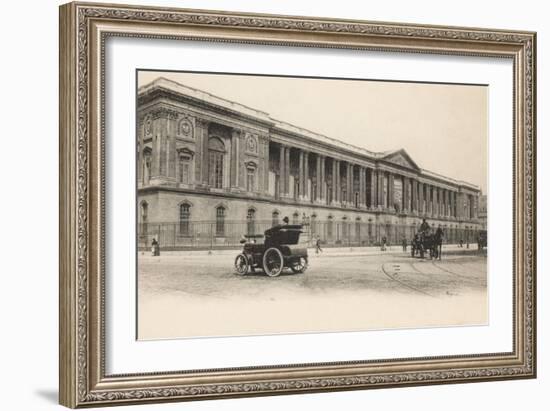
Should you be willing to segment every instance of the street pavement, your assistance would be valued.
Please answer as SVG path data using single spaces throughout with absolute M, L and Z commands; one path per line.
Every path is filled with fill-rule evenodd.
M 473 249 L 448 248 L 444 251 L 442 260 L 412 258 L 409 253 L 396 248 L 382 252 L 378 249 L 327 249 L 319 255 L 310 250 L 309 266 L 304 274 L 294 274 L 286 270 L 278 277 L 268 277 L 261 270 L 242 276 L 235 274 L 233 263 L 238 250 L 210 254 L 203 252 L 162 253 L 160 257 L 153 257 L 145 253 L 138 255 L 138 324 L 140 338 L 159 338 L 200 335 L 223 335 L 310 331 L 315 330 L 326 331 L 396 327 L 481 324 L 487 320 L 487 289 L 486 256 Z M 200 320 L 182 319 L 180 313 L 199 315 Z M 366 313 L 358 317 L 350 314 L 350 310 Z M 159 318 L 171 318 L 167 325 Z

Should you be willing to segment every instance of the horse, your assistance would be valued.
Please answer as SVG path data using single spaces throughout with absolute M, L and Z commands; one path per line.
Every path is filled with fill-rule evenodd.
M 434 233 L 417 233 L 414 238 L 411 245 L 411 255 L 413 258 L 416 254 L 420 253 L 420 258 L 424 258 L 426 251 L 429 251 L 430 259 L 435 258 L 441 259 L 441 255 L 443 238 L 443 234 L 442 230 L 438 230 Z

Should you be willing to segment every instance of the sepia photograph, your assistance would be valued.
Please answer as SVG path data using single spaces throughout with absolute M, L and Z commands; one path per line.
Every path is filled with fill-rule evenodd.
M 488 324 L 487 238 L 488 96 L 486 84 L 460 84 L 246 74 L 138 70 L 136 89 L 136 221 L 137 338 L 141 340 L 304 333 L 343 332 L 407 328 L 473 326 Z

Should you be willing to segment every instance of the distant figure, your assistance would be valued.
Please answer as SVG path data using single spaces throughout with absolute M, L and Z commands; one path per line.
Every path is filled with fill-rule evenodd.
M 158 241 L 157 242 L 156 238 L 153 238 L 151 245 L 151 250 L 152 256 L 159 256 L 160 254 L 160 249 Z
M 381 246 L 381 251 L 386 251 L 386 246 L 387 240 L 386 236 L 384 236 L 382 237 Z
M 316 243 L 316 254 L 319 254 L 319 252 L 323 252 L 323 251 L 321 247 L 321 241 L 319 236 L 317 236 Z
M 440 225 L 439 225 L 435 233 L 435 238 L 437 250 L 437 255 L 439 260 L 441 260 L 442 249 L 442 245 L 444 236 L 444 232 Z
M 462 248 L 464 243 L 463 239 L 461 238 L 459 241 L 459 247 Z
M 407 240 L 405 236 L 403 236 L 402 239 L 402 243 L 403 251 L 406 252 L 407 250 Z
M 428 223 L 424 217 L 419 228 L 419 232 L 422 236 L 423 237 L 428 234 L 430 230 L 430 226 Z

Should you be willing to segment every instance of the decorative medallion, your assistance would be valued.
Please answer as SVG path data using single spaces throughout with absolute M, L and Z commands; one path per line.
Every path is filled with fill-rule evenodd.
M 253 134 L 247 133 L 246 136 L 246 150 L 247 152 L 257 154 L 258 151 L 258 147 L 257 136 Z
M 193 126 L 191 122 L 188 118 L 184 118 L 179 121 L 178 125 L 177 134 L 188 138 L 193 138 Z
M 152 134 L 152 119 L 150 115 L 147 115 L 145 119 L 145 135 L 147 136 Z

